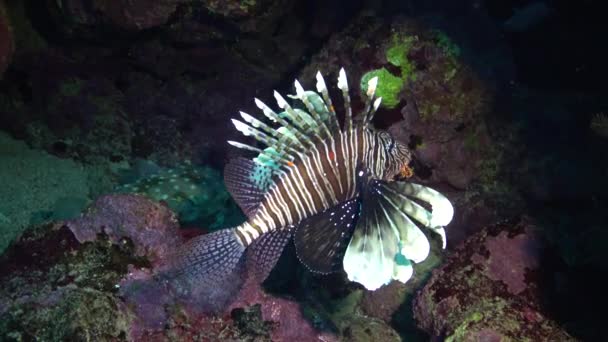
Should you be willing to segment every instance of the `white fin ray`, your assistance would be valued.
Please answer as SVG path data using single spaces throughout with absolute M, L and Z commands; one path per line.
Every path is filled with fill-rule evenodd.
M 276 147 L 279 149 L 283 149 L 289 151 L 290 153 L 303 151 L 303 147 L 300 141 L 289 130 L 281 129 L 276 129 L 276 130 L 257 119 L 246 113 L 240 111 L 241 117 L 254 128 L 259 128 L 266 133 L 273 136 L 278 142 Z
M 268 146 L 265 150 L 261 150 L 245 144 L 237 143 L 233 141 L 229 142 L 232 146 L 244 149 L 257 152 L 259 153 L 258 160 L 254 159 L 257 162 L 267 162 L 270 160 L 278 167 L 273 167 L 273 170 L 277 170 L 279 166 L 286 165 L 294 159 L 293 154 L 298 154 L 299 152 L 286 143 L 286 139 L 280 140 L 269 135 L 236 119 L 231 119 L 236 128 L 246 136 L 251 136 L 258 141 Z M 251 119 L 247 114 L 241 112 L 241 114 L 245 120 Z
M 280 116 L 260 100 L 255 98 L 255 102 L 258 108 L 259 108 L 263 111 L 264 115 L 272 121 L 280 124 L 282 126 L 275 130 L 287 137 L 297 146 L 299 150 L 304 150 L 308 148 L 304 143 L 306 139 L 305 135 L 300 132 L 298 128 L 294 126 L 290 123 Z
M 294 110 L 280 94 L 276 91 L 274 91 L 274 96 L 276 100 L 279 107 L 284 110 L 287 115 L 284 115 L 289 118 L 293 125 L 299 128 L 304 132 L 309 132 L 311 126 L 316 124 L 312 118 L 309 114 L 303 111 L 298 111 Z
M 296 96 L 290 96 L 288 97 L 296 98 L 303 102 L 307 109 L 314 119 L 317 131 L 322 134 L 323 138 L 328 138 L 333 140 L 333 136 L 330 132 L 327 126 L 319 113 L 311 101 L 310 102 L 309 96 L 313 96 L 317 95 L 313 92 L 306 92 L 303 88 L 299 81 L 296 79 L 294 83 L 296 90 Z M 327 109 L 325 105 L 324 107 L 325 111 Z
M 232 146 L 242 149 L 259 153 L 262 153 L 262 149 L 257 148 L 249 145 L 234 141 L 229 140 L 226 142 Z
M 361 215 L 345 254 L 343 264 L 349 279 L 360 283 L 369 290 L 373 290 L 393 280 L 406 281 L 413 275 L 412 263 L 420 263 L 428 257 L 431 247 L 428 238 L 412 220 L 414 219 L 441 236 L 443 248 L 445 245 L 445 230 L 438 223 L 444 225 L 449 223 L 453 210 L 448 200 L 436 191 L 420 185 L 403 182 L 388 182 L 377 180 L 371 180 L 363 187 Z M 415 202 L 411 197 L 427 202 L 433 207 L 432 213 Z
M 395 255 L 399 252 L 397 236 L 391 231 L 387 231 L 382 225 L 377 217 L 378 213 L 374 212 L 372 218 L 363 221 L 362 225 L 358 224 L 344 256 L 343 263 L 344 269 L 348 276 L 349 280 L 357 282 L 363 285 L 369 290 L 373 291 L 384 285 L 388 284 L 392 279 L 395 272 L 395 265 L 394 261 Z
M 367 82 L 366 101 L 364 109 L 362 113 L 363 119 L 363 125 L 368 126 L 371 122 L 375 113 L 375 109 L 372 111 L 372 103 L 374 99 L 375 94 L 378 82 L 378 76 L 373 77 Z
M 316 78 L 317 82 L 316 83 L 316 88 L 319 93 L 321 93 L 326 106 L 328 111 L 328 119 L 330 127 L 332 132 L 337 132 L 341 129 L 330 97 L 323 77 L 320 71 L 317 71 Z
M 450 201 L 443 195 L 437 191 L 428 187 L 414 183 L 404 182 L 392 182 L 389 186 L 385 186 L 386 193 L 393 197 L 394 200 L 399 203 L 400 209 L 409 216 L 428 228 L 434 233 L 439 235 L 442 241 L 442 248 L 445 248 L 447 244 L 445 231 L 444 227 L 450 223 L 453 217 L 454 209 Z M 429 211 L 408 197 L 412 197 L 425 202 L 429 204 L 433 210 Z
M 344 129 L 348 132 L 352 130 L 353 125 L 352 114 L 351 102 L 350 97 L 348 84 L 346 74 L 344 68 L 340 68 L 337 86 L 342 92 L 344 100 L 345 114 L 345 125 Z

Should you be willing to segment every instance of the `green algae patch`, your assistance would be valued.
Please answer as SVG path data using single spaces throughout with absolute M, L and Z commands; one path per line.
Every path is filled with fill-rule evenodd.
M 457 327 L 453 335 L 447 337 L 446 342 L 451 342 L 460 341 L 466 338 L 468 330 L 467 328 L 471 325 L 475 323 L 479 322 L 484 318 L 483 314 L 478 312 L 474 312 L 471 316 L 466 319 L 461 325 Z
M 392 74 L 385 68 L 374 70 L 363 75 L 361 79 L 361 90 L 367 89 L 367 82 L 372 78 L 376 76 L 378 77 L 378 85 L 376 91 L 376 97 L 382 97 L 382 105 L 390 109 L 395 108 L 400 101 L 399 98 L 399 94 L 403 88 L 405 81 L 401 78 L 397 77 Z
M 415 66 L 408 58 L 408 54 L 411 49 L 413 44 L 416 40 L 416 36 L 409 36 L 399 37 L 397 34 L 392 37 L 393 44 L 386 50 L 386 58 L 388 62 L 395 66 L 400 67 L 401 77 L 404 81 L 408 79 L 415 80 Z
M 434 35 L 435 33 L 437 46 L 443 50 L 448 56 L 456 58 L 460 56 L 461 50 L 459 46 L 454 42 L 452 40 L 445 32 L 438 30 L 433 30 Z
M 416 36 L 402 36 L 395 34 L 390 39 L 392 42 L 386 51 L 386 60 L 393 66 L 399 67 L 400 71 L 400 75 L 395 75 L 385 68 L 373 70 L 363 75 L 361 79 L 361 88 L 364 92 L 367 88 L 367 83 L 373 76 L 378 76 L 378 87 L 376 91 L 376 97 L 382 97 L 382 106 L 391 109 L 395 108 L 400 101 L 399 95 L 406 81 L 416 79 L 414 64 L 408 58 L 408 54 L 417 38 Z

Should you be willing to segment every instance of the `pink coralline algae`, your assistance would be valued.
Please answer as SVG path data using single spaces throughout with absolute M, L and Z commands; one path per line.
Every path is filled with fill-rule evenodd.
M 195 297 L 189 302 L 182 297 L 176 298 L 171 288 L 162 282 L 156 281 L 149 270 L 131 268 L 127 276 L 120 284 L 120 296 L 125 304 L 125 308 L 133 317 L 129 332 L 131 340 L 147 340 L 162 339 L 168 335 L 167 326 L 171 326 L 171 334 L 178 334 L 184 338 L 228 338 L 241 339 L 245 336 L 259 335 L 273 341 L 338 341 L 338 337 L 331 333 L 317 331 L 303 315 L 299 303 L 285 298 L 274 297 L 264 292 L 260 284 L 253 278 L 248 278 L 233 302 L 222 311 L 212 315 L 201 313 Z M 257 308 L 257 318 L 252 323 L 250 318 L 245 318 L 246 322 L 241 322 L 240 314 L 254 311 L 254 317 Z
M 303 315 L 299 303 L 285 298 L 274 297 L 264 292 L 260 285 L 254 278 L 249 278 L 245 283 L 235 301 L 231 304 L 229 309 L 244 307 L 257 303 L 261 304 L 261 310 L 262 318 L 273 323 L 270 331 L 271 341 L 323 341 L 327 342 L 338 341 L 338 337 L 330 333 L 325 333 L 315 330 L 310 323 Z
M 550 319 L 542 303 L 539 291 L 541 277 L 539 264 L 543 245 L 543 241 L 534 225 L 529 218 L 525 217 L 486 227 L 466 240 L 451 254 L 440 268 L 436 269 L 426 285 L 418 294 L 414 302 L 414 315 L 420 327 L 425 330 L 434 337 L 443 337 L 453 341 L 488 341 L 519 340 L 544 341 L 573 341 L 571 337 Z
M 509 291 L 515 294 L 523 292 L 527 287 L 525 279 L 526 270 L 535 270 L 539 265 L 539 257 L 540 243 L 535 239 L 531 238 L 531 232 L 527 232 L 510 238 L 506 232 L 502 232 L 497 236 L 492 238 L 488 238 L 486 242 L 486 247 L 490 254 L 486 261 L 483 256 L 477 254 L 471 259 L 476 263 L 486 264 L 487 275 L 494 280 L 501 281 L 506 284 Z
M 108 195 L 98 198 L 90 208 L 80 217 L 66 222 L 68 226 L 80 243 L 97 240 L 97 234 L 105 234 L 113 243 L 125 243 L 127 238 L 132 242 L 137 256 L 146 256 L 150 262 L 155 263 L 164 257 L 182 243 L 179 231 L 179 225 L 174 213 L 165 205 L 139 195 L 124 194 L 119 195 Z

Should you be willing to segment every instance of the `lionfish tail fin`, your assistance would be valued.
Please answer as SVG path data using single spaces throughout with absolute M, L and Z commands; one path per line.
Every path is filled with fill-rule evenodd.
M 227 306 L 237 293 L 244 280 L 245 252 L 246 248 L 239 240 L 234 229 L 225 229 L 196 237 L 181 246 L 178 251 L 169 258 L 156 277 L 167 284 L 175 294 L 177 298 L 185 302 L 195 303 L 197 308 L 202 312 L 219 312 Z

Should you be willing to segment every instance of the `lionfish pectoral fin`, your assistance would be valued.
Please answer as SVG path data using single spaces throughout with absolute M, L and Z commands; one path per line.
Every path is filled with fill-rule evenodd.
M 257 210 L 263 198 L 264 194 L 271 183 L 271 178 L 272 174 L 270 170 L 266 169 L 252 161 L 245 158 L 240 157 L 230 161 L 225 167 L 224 172 L 224 181 L 227 189 L 239 206 L 248 217 L 252 217 Z
M 340 269 L 345 250 L 350 240 L 358 218 L 360 202 L 358 198 L 355 198 L 325 210 L 302 221 L 297 228 L 295 234 L 294 239 L 297 255 L 300 261 L 311 271 L 321 273 L 329 273 L 337 271 Z
M 412 262 L 419 263 L 425 260 L 430 252 L 430 244 L 426 236 L 417 225 L 414 220 L 441 236 L 444 249 L 446 244 L 444 227 L 452 220 L 453 208 L 448 199 L 437 191 L 421 185 L 404 182 L 386 182 L 378 180 L 368 180 L 362 188 L 362 212 L 344 257 L 344 268 L 351 280 L 359 282 L 372 291 L 394 279 L 405 283 L 413 274 Z M 432 207 L 431 212 L 413 200 L 425 201 Z
M 285 247 L 293 235 L 294 227 L 290 226 L 279 229 L 263 234 L 250 245 L 247 250 L 247 267 L 249 274 L 253 276 L 260 283 L 266 279 L 276 264 Z
M 447 241 L 444 227 L 450 223 L 454 214 L 454 209 L 450 201 L 442 194 L 435 190 L 423 185 L 402 181 L 398 181 L 385 184 L 384 186 L 385 192 L 389 198 L 398 205 L 400 211 L 418 222 L 440 236 L 442 243 L 442 247 L 445 248 Z M 412 200 L 416 199 L 429 204 L 431 208 L 430 211 Z
M 343 265 L 349 279 L 359 283 L 369 290 L 374 290 L 388 283 L 394 278 L 404 282 L 410 278 L 413 272 L 412 266 L 407 257 L 401 254 L 400 245 L 400 234 L 393 218 L 395 214 L 382 200 L 381 186 L 382 182 L 377 180 L 367 180 L 360 188 L 362 201 L 361 208 L 361 213 L 353 234 L 344 256 Z M 360 177 L 365 177 L 365 173 L 359 172 Z

